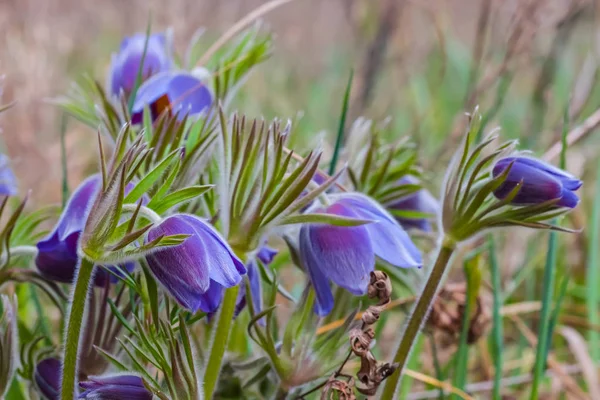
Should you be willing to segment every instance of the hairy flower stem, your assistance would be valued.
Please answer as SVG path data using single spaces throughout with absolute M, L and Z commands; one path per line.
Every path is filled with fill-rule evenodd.
M 70 308 L 64 341 L 63 345 L 64 349 L 61 391 L 61 400 L 73 400 L 75 395 L 75 389 L 77 382 L 77 365 L 82 323 L 84 319 L 85 308 L 94 266 L 93 262 L 83 257 L 79 265 L 75 286 L 70 303 Z
M 385 399 L 393 399 L 396 392 L 400 376 L 401 376 L 419 332 L 428 315 L 431 305 L 434 300 L 440 286 L 450 260 L 456 246 L 455 242 L 451 238 L 445 237 L 440 248 L 434 265 L 430 273 L 423 291 L 414 308 L 403 336 L 397 349 L 393 361 L 399 365 L 393 374 L 388 377 L 382 394 L 380 398 Z
M 227 347 L 233 320 L 239 286 L 235 286 L 226 290 L 217 319 L 217 323 L 212 336 L 210 352 L 204 375 L 204 394 L 206 399 L 211 399 L 220 373 L 223 357 Z

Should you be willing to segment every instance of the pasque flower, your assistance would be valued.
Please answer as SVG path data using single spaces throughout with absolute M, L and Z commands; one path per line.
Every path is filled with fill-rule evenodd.
M 7 156 L 3 154 L 0 154 L 0 195 L 8 196 L 17 195 L 17 190 L 16 179 L 14 174 L 9 164 L 9 160 Z
M 170 71 L 157 74 L 143 84 L 138 90 L 132 111 L 132 123 L 136 124 L 141 123 L 145 106 L 149 108 L 153 121 L 163 113 L 168 113 L 168 115 L 175 115 L 178 120 L 182 120 L 187 116 L 192 116 L 201 113 L 211 106 L 213 99 L 211 92 L 201 80 L 189 73 L 181 71 Z
M 193 311 L 201 310 L 207 312 L 213 312 L 218 308 L 223 294 L 223 289 L 238 285 L 247 269 L 234 253 L 227 243 L 211 225 L 196 216 L 184 214 L 176 214 L 165 219 L 149 231 L 146 240 L 149 242 L 161 236 L 182 234 L 189 235 L 184 242 L 176 246 L 165 248 L 152 253 L 146 257 L 150 269 L 156 278 L 171 295 L 184 307 Z
M 430 214 L 434 216 L 438 214 L 440 209 L 438 200 L 426 189 L 420 189 L 418 191 L 391 203 L 386 205 L 389 210 L 408 211 L 413 211 Z M 432 230 L 430 218 L 411 218 L 395 215 L 396 220 L 401 224 L 403 228 L 408 229 L 414 228 L 427 232 Z M 407 176 L 399 180 L 399 185 L 413 184 L 417 184 L 418 180 L 411 176 Z
M 39 391 L 44 397 L 47 400 L 59 400 L 60 394 L 61 363 L 59 359 L 51 357 L 50 358 L 46 358 L 38 362 L 34 371 L 34 382 Z
M 496 177 L 504 172 L 506 168 L 510 168 L 505 181 L 493 194 L 503 200 L 519 183 L 523 184 L 510 203 L 517 205 L 537 204 L 552 200 L 557 200 L 556 206 L 562 207 L 575 208 L 580 200 L 574 192 L 581 187 L 582 181 L 562 170 L 540 160 L 526 157 L 506 157 L 498 161 L 493 168 L 493 176 Z
M 111 376 L 106 376 L 90 377 L 88 381 L 80 382 L 80 387 L 84 390 L 79 396 L 80 399 L 110 400 L 118 399 L 129 400 L 151 400 L 153 396 L 151 392 L 145 387 L 143 381 L 140 377 L 133 375 L 113 375 Z
M 109 74 L 110 86 L 112 94 L 116 96 L 120 95 L 122 90 L 127 96 L 132 92 L 140 69 L 140 65 L 143 58 L 143 65 L 141 78 L 143 82 L 152 76 L 160 72 L 165 71 L 170 69 L 172 65 L 171 46 L 168 37 L 165 33 L 153 34 L 147 38 L 145 34 L 138 33 L 130 37 L 123 39 L 118 53 L 113 55 Z M 144 48 L 147 40 L 146 52 L 144 55 Z
M 35 262 L 38 269 L 45 278 L 52 280 L 68 283 L 73 281 L 79 258 L 77 251 L 78 240 L 85 225 L 92 204 L 100 190 L 102 183 L 100 174 L 95 174 L 84 180 L 71 196 L 58 222 L 51 233 L 37 244 L 38 252 Z M 98 268 L 95 277 L 95 285 L 103 286 L 107 278 L 116 279 L 103 269 Z M 134 268 L 134 263 L 127 263 L 123 267 L 130 271 Z M 131 190 L 131 183 L 127 189 Z M 115 267 L 109 267 L 116 271 Z
M 316 293 L 316 312 L 320 315 L 326 315 L 331 311 L 334 301 L 330 285 L 330 281 L 356 295 L 362 295 L 366 293 L 371 273 L 374 269 L 376 256 L 397 267 L 418 267 L 422 265 L 421 254 L 408 235 L 391 215 L 373 200 L 366 196 L 356 193 L 345 193 L 337 196 L 336 201 L 325 209 L 311 209 L 312 212 L 332 214 L 349 218 L 368 220 L 373 222 L 359 226 L 345 227 L 320 224 L 307 224 L 301 228 L 299 241 L 300 255 Z

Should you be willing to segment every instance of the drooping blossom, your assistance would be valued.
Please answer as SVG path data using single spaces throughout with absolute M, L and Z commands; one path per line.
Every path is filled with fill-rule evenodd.
M 202 81 L 190 73 L 181 71 L 170 71 L 157 74 L 143 84 L 138 90 L 132 111 L 132 124 L 138 124 L 142 122 L 144 109 L 145 107 L 149 108 L 153 121 L 164 113 L 176 116 L 177 120 L 181 121 L 187 116 L 191 116 L 196 115 L 205 111 L 211 106 L 213 99 L 211 92 Z
M 34 382 L 39 392 L 43 395 L 46 400 L 58 400 L 60 396 L 61 364 L 60 360 L 56 358 L 50 357 L 51 358 L 46 358 L 38 362 L 34 370 Z
M 349 218 L 373 221 L 365 225 L 345 227 L 322 224 L 307 224 L 301 228 L 299 241 L 300 255 L 316 293 L 316 304 L 315 311 L 320 315 L 327 315 L 331 310 L 334 303 L 330 281 L 356 295 L 365 295 L 371 274 L 374 269 L 376 256 L 395 266 L 405 268 L 420 267 L 422 262 L 420 253 L 407 234 L 392 216 L 373 200 L 366 196 L 356 193 L 345 193 L 337 196 L 336 201 L 325 209 L 311 209 L 312 212 L 332 214 Z
M 127 400 L 152 400 L 153 395 L 144 385 L 142 378 L 134 375 L 113 375 L 109 376 L 99 376 L 91 377 L 86 381 L 80 382 L 79 385 L 84 391 L 79 395 L 79 399 L 110 400 L 114 400 L 118 399 Z
M 46 278 L 55 281 L 69 283 L 73 281 L 79 260 L 79 256 L 77 252 L 78 241 L 87 219 L 92 205 L 101 188 L 102 182 L 100 174 L 95 174 L 84 180 L 72 194 L 55 227 L 49 235 L 37 243 L 38 253 L 35 260 L 36 265 L 41 274 Z M 101 268 L 97 268 L 94 280 L 96 285 L 103 286 L 108 278 L 115 281 L 116 277 Z M 130 271 L 134 268 L 134 263 L 127 263 L 121 267 Z M 134 186 L 129 184 L 125 191 L 131 190 Z M 118 274 L 118 269 L 114 267 L 109 267 Z
M 143 58 L 143 65 L 140 84 L 147 80 L 152 76 L 160 72 L 167 71 L 173 66 L 169 36 L 165 33 L 152 34 L 147 39 L 146 34 L 138 33 L 130 37 L 123 39 L 118 53 L 113 54 L 111 64 L 109 76 L 109 81 L 111 92 L 114 96 L 119 96 L 122 91 L 127 96 L 132 92 L 140 69 L 140 65 Z M 146 52 L 144 55 L 144 49 L 147 40 Z
M 502 200 L 522 181 L 521 187 L 511 203 L 517 205 L 537 204 L 552 200 L 558 200 L 556 206 L 562 207 L 575 208 L 580 200 L 574 192 L 582 186 L 582 181 L 568 173 L 543 161 L 527 157 L 507 157 L 498 161 L 493 168 L 492 175 L 496 177 L 505 172 L 506 168 L 510 168 L 505 181 L 493 194 Z
M 393 210 L 423 213 L 432 215 L 428 218 L 419 217 L 411 218 L 404 216 L 394 215 L 395 219 L 400 223 L 403 228 L 408 229 L 419 229 L 426 232 L 432 231 L 431 219 L 439 213 L 440 209 L 439 202 L 430 192 L 425 189 L 421 189 L 416 192 L 401 198 L 387 205 L 388 209 Z M 399 180 L 399 185 L 413 184 L 417 184 L 418 180 L 411 176 L 406 176 Z
M 176 246 L 168 247 L 152 253 L 146 257 L 150 269 L 156 278 L 170 295 L 174 297 L 182 306 L 192 311 L 201 310 L 207 312 L 214 312 L 220 304 L 223 294 L 223 289 L 238 285 L 247 269 L 234 253 L 227 243 L 211 225 L 196 216 L 184 214 L 176 214 L 165 219 L 149 231 L 146 240 L 151 241 L 162 235 L 184 234 L 189 235 L 184 242 Z

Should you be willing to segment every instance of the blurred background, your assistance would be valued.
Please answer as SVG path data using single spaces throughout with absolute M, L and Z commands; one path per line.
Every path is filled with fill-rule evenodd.
M 411 134 L 420 145 L 422 162 L 428 165 L 447 162 L 444 136 L 461 134 L 462 113 L 477 104 L 490 113 L 490 126 L 500 125 L 508 136 L 525 138 L 534 149 L 544 151 L 557 137 L 567 99 L 576 96 L 574 117 L 586 116 L 600 101 L 594 89 L 598 59 L 592 1 L 570 0 L 516 0 L 512 1 L 472 0 L 295 0 L 267 14 L 261 22 L 275 35 L 275 50 L 270 60 L 254 71 L 238 97 L 235 107 L 254 116 L 295 118 L 302 111 L 299 128 L 308 144 L 335 132 L 345 86 L 351 67 L 355 70 L 352 97 L 351 119 L 362 114 L 378 120 L 390 116 L 394 135 Z M 60 196 L 59 134 L 64 122 L 58 109 L 47 101 L 67 92 L 70 82 L 87 74 L 104 83 L 112 52 L 117 49 L 123 36 L 145 30 L 150 17 L 154 31 L 172 27 L 178 54 L 183 54 L 194 32 L 205 27 L 204 39 L 209 44 L 235 22 L 265 2 L 256 0 L 173 0 L 168 2 L 149 0 L 106 0 L 100 3 L 90 0 L 1 0 L 0 5 L 0 74 L 4 75 L 3 102 L 17 102 L 13 110 L 1 116 L 3 145 L 13 161 L 22 191 L 32 187 L 34 200 L 58 201 Z M 95 135 L 71 119 L 66 122 L 68 159 L 71 183 L 79 182 L 77 174 L 95 166 Z

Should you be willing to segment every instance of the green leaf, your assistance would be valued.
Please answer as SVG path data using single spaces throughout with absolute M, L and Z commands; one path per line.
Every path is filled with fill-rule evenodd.
M 146 284 L 147 292 L 151 310 L 152 319 L 156 325 L 159 321 L 159 312 L 158 291 L 157 284 L 154 277 L 151 273 L 147 264 L 145 260 L 142 260 L 141 262 L 144 273 Z
M 177 206 L 190 201 L 202 195 L 212 188 L 213 185 L 198 185 L 185 188 L 169 194 L 162 199 L 155 202 L 156 196 L 148 205 L 149 208 L 153 209 L 156 213 L 161 214 L 167 211 L 173 207 Z
M 285 217 L 281 220 L 280 225 L 286 225 L 307 223 L 314 224 L 327 224 L 337 226 L 344 226 L 348 227 L 357 226 L 372 223 L 377 221 L 370 220 L 358 219 L 344 216 L 322 213 L 312 213 L 308 214 L 304 214 L 292 215 Z
M 411 210 L 399 210 L 389 209 L 388 211 L 394 216 L 406 219 L 430 219 L 435 217 L 435 215 L 433 214 L 422 212 Z
M 124 199 L 124 203 L 130 203 L 128 204 L 136 203 L 141 198 L 143 194 L 148 192 L 163 176 L 170 166 L 180 153 L 180 149 L 176 149 L 169 154 L 151 171 L 143 178 L 139 182 Z
M 338 130 L 333 154 L 329 169 L 329 175 L 333 175 L 335 172 L 338 156 L 343 143 L 343 139 L 345 128 L 347 114 L 349 107 L 350 95 L 352 84 L 354 71 L 351 69 L 349 77 L 347 83 L 342 105 L 342 109 L 338 126 Z

